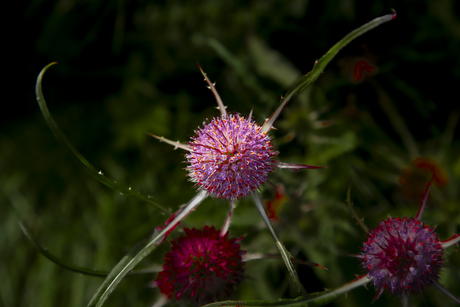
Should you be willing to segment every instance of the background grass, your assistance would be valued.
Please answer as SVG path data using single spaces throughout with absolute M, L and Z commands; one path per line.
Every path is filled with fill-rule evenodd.
M 358 260 L 348 255 L 358 254 L 365 236 L 349 213 L 344 199 L 350 182 L 356 210 L 370 228 L 389 216 L 414 216 L 420 200 L 403 197 L 408 193 L 398 182 L 403 170 L 418 156 L 434 158 L 446 169 L 450 184 L 442 189 L 434 188 L 423 221 L 436 226 L 440 240 L 460 232 L 459 185 L 460 169 L 457 89 L 460 73 L 460 5 L 455 1 L 381 1 L 361 2 L 349 0 L 307 1 L 116 1 L 75 1 L 35 0 L 14 11 L 18 20 L 8 32 L 18 38 L 4 49 L 13 52 L 7 60 L 5 92 L 0 130 L 0 264 L 0 306 L 85 306 L 103 280 L 66 271 L 39 255 L 17 226 L 18 219 L 25 220 L 40 243 L 55 255 L 77 265 L 107 271 L 133 246 L 167 218 L 146 203 L 114 193 L 79 169 L 52 136 L 41 115 L 34 97 L 34 82 L 41 68 L 53 61 L 60 62 L 46 73 L 43 88 L 51 113 L 71 142 L 94 166 L 119 183 L 153 197 L 156 201 L 174 210 L 196 194 L 192 184 L 187 181 L 183 153 L 149 137 L 146 131 L 185 143 L 205 119 L 219 115 L 212 95 L 206 88 L 196 64 L 197 60 L 214 82 L 229 111 L 248 115 L 251 110 L 260 125 L 271 113 L 294 81 L 345 34 L 374 18 L 398 10 L 397 19 L 366 34 L 342 50 L 311 89 L 290 102 L 275 125 L 274 138 L 282 161 L 328 166 L 325 170 L 292 171 L 280 170 L 271 175 L 271 183 L 284 185 L 287 200 L 283 203 L 275 228 L 294 257 L 315 261 L 329 268 L 329 272 L 298 266 L 299 275 L 308 292 L 337 287 L 363 273 Z M 297 296 L 280 260 L 264 260 L 247 263 L 247 279 L 239 288 L 237 297 L 248 299 L 277 299 Z M 233 236 L 247 235 L 241 245 L 249 252 L 276 253 L 273 242 L 249 199 L 239 202 L 230 231 Z M 107 306 L 151 306 L 158 296 L 158 290 L 147 287 L 155 275 L 127 277 L 107 301 Z M 187 227 L 221 226 L 229 206 L 224 201 L 208 200 L 185 220 Z M 448 250 L 441 281 L 452 293 L 460 294 L 460 256 Z M 369 306 L 375 290 L 360 288 L 334 301 L 331 306 Z M 440 293 L 430 288 L 421 295 L 412 295 L 412 305 L 447 306 L 451 303 Z M 355 62 L 364 59 L 378 70 L 358 83 L 352 80 Z M 144 267 L 161 263 L 168 242 L 140 264 Z M 276 189 L 268 183 L 262 190 L 263 199 L 272 199 Z M 374 306 L 398 303 L 398 298 L 383 296 Z M 320 129 L 322 120 L 331 121 L 331 125 Z

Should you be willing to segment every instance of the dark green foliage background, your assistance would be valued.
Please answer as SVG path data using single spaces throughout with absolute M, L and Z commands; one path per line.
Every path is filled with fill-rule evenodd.
M 290 102 L 275 125 L 274 138 L 282 161 L 328 166 L 325 170 L 290 171 L 278 170 L 269 178 L 273 184 L 284 184 L 288 198 L 274 227 L 295 258 L 312 260 L 329 268 L 329 272 L 298 266 L 299 276 L 309 292 L 338 287 L 362 273 L 358 259 L 348 256 L 359 253 L 364 236 L 345 205 L 346 192 L 350 181 L 356 210 L 371 228 L 388 216 L 415 216 L 419 201 L 403 199 L 398 179 L 402 171 L 417 156 L 432 157 L 445 167 L 451 183 L 442 190 L 434 188 L 423 221 L 436 226 L 441 240 L 460 232 L 460 170 L 457 85 L 460 78 L 460 4 L 453 0 L 431 1 L 361 1 L 346 0 L 300 1 L 76 1 L 34 0 L 14 11 L 19 22 L 8 33 L 19 39 L 8 45 L 15 68 L 9 68 L 3 90 L 11 98 L 3 99 L 0 142 L 0 281 L 0 306 L 85 306 L 103 280 L 66 271 L 41 256 L 25 238 L 16 222 L 20 219 L 27 223 L 43 247 L 62 259 L 80 266 L 109 271 L 128 250 L 167 218 L 149 205 L 113 192 L 80 170 L 52 136 L 41 115 L 34 96 L 35 78 L 46 64 L 57 61 L 44 77 L 43 90 L 53 117 L 72 143 L 94 166 L 119 183 L 149 196 L 172 210 L 192 198 L 196 190 L 187 180 L 183 152 L 149 137 L 146 132 L 185 142 L 205 119 L 218 115 L 214 99 L 202 80 L 197 60 L 214 82 L 229 111 L 248 115 L 251 110 L 259 124 L 275 110 L 280 96 L 332 46 L 347 33 L 374 18 L 397 10 L 399 18 L 366 34 L 342 50 L 311 89 Z M 272 299 L 297 297 L 281 260 L 265 260 L 247 263 L 248 278 L 239 288 L 238 299 Z M 276 253 L 275 246 L 250 200 L 240 201 L 230 230 L 232 236 L 246 236 L 241 245 L 249 252 Z M 152 306 L 158 296 L 158 290 L 147 287 L 155 275 L 127 277 L 107 301 L 106 306 Z M 184 224 L 190 227 L 221 226 L 229 206 L 225 201 L 209 199 L 187 218 Z M 447 265 L 441 276 L 441 284 L 460 297 L 460 256 L 451 249 L 446 254 Z M 369 306 L 376 291 L 361 287 L 333 301 L 330 306 Z M 412 306 L 453 306 L 441 292 L 432 289 L 411 297 Z M 373 62 L 379 71 L 359 84 L 351 82 L 352 67 L 357 58 Z M 168 242 L 141 263 L 142 268 L 161 263 L 163 255 L 168 249 Z M 410 134 L 408 142 L 395 122 L 398 113 Z M 400 299 L 383 295 L 374 306 L 398 303 Z M 260 191 L 264 200 L 273 197 L 275 189 L 269 183 Z M 315 120 L 332 120 L 333 126 L 318 129 Z

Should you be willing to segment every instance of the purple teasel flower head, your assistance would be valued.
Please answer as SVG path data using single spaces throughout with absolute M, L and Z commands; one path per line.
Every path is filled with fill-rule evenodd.
M 431 185 L 430 181 L 421 200 L 421 204 L 416 216 L 411 218 L 390 218 L 379 223 L 377 227 L 368 232 L 368 238 L 363 244 L 361 255 L 355 256 L 362 259 L 361 265 L 367 271 L 367 275 L 361 277 L 372 281 L 377 290 L 375 300 L 386 290 L 393 294 L 405 297 L 410 293 L 421 293 L 426 287 L 434 286 L 460 304 L 459 299 L 453 295 L 438 282 L 440 272 L 444 264 L 443 255 L 446 248 L 459 242 L 460 238 L 459 233 L 444 241 L 439 240 L 434 227 L 424 224 L 421 219 L 426 203 Z
M 252 191 L 258 189 L 267 179 L 268 174 L 274 170 L 274 162 L 278 152 L 273 149 L 270 136 L 262 131 L 262 127 L 258 125 L 250 118 L 245 118 L 239 114 L 216 117 L 207 123 L 203 123 L 204 127 L 198 130 L 189 145 L 191 149 L 186 156 L 187 160 L 190 164 L 187 168 L 191 181 L 196 183 L 196 186 L 207 191 L 212 197 L 234 200 L 248 195 Z
M 380 222 L 378 226 L 369 232 L 367 241 L 363 244 L 362 255 L 362 266 L 369 272 L 368 275 L 373 278 L 374 286 L 381 291 L 387 288 L 392 294 L 400 295 L 404 292 L 418 292 L 437 281 L 443 262 L 442 258 L 444 250 L 434 230 L 427 225 L 423 225 L 421 221 L 411 217 L 409 220 L 405 217 L 403 219 L 390 217 L 388 220 Z
M 174 297 L 178 300 L 183 299 L 188 302 L 203 304 L 230 298 L 236 285 L 242 282 L 244 278 L 244 264 L 242 257 L 246 252 L 241 250 L 239 242 L 242 238 L 228 238 L 228 232 L 222 237 L 220 231 L 212 227 L 205 226 L 202 230 L 184 228 L 185 236 L 179 236 L 176 240 L 171 241 L 172 247 L 170 252 L 165 255 L 163 270 L 157 276 L 156 283 L 162 293 L 170 299 Z

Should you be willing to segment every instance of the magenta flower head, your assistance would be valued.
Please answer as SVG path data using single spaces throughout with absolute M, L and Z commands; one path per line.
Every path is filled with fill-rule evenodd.
M 373 278 L 374 285 L 379 291 L 379 295 L 384 289 L 388 289 L 392 294 L 400 295 L 404 292 L 419 292 L 427 286 L 431 285 L 438 280 L 440 271 L 443 263 L 442 258 L 444 250 L 433 228 L 423 224 L 420 220 L 413 218 L 407 219 L 405 216 L 403 219 L 397 218 L 389 218 L 385 221 L 383 221 L 374 229 L 369 232 L 367 241 L 363 244 L 362 255 L 362 266 L 369 272 L 368 275 Z
M 222 236 L 221 232 L 212 227 L 205 226 L 202 230 L 184 228 L 186 236 L 179 236 L 172 244 L 171 251 L 166 254 L 163 267 L 163 271 L 158 274 L 156 281 L 161 292 L 170 298 L 174 297 L 178 300 L 183 299 L 191 302 L 203 304 L 230 298 L 236 285 L 244 279 L 244 264 L 241 257 L 246 253 L 240 249 L 239 238 L 228 239 L 228 232 Z
M 199 188 L 204 189 L 212 196 L 217 198 L 234 199 L 249 195 L 250 192 L 256 189 L 266 181 L 268 174 L 274 170 L 274 159 L 278 153 L 273 148 L 270 136 L 263 132 L 261 127 L 250 118 L 246 118 L 238 114 L 214 118 L 207 123 L 203 123 L 204 127 L 198 130 L 189 145 L 192 150 L 185 156 L 190 164 L 187 168 L 191 179 Z

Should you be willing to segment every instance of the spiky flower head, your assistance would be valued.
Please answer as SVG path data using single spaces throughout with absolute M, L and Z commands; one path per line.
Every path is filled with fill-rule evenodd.
M 213 227 L 206 226 L 201 230 L 185 228 L 185 236 L 181 236 L 172 242 L 172 247 L 170 252 L 166 254 L 163 267 L 163 271 L 158 274 L 156 281 L 161 292 L 170 298 L 174 297 L 178 300 L 182 298 L 188 301 L 202 304 L 230 298 L 235 286 L 244 279 L 244 264 L 241 257 L 246 253 L 240 249 L 239 238 L 228 239 L 228 232 L 224 235 Z
M 199 128 L 189 145 L 191 147 L 189 153 L 185 155 L 189 164 L 188 168 L 190 180 L 196 183 L 197 188 L 206 190 L 212 197 L 234 200 L 246 196 L 252 191 L 259 188 L 267 179 L 268 174 L 274 170 L 273 164 L 278 152 L 273 149 L 270 136 L 262 131 L 262 127 L 257 124 L 250 118 L 246 118 L 238 114 L 217 117 L 208 122 L 203 123 L 204 128 Z
M 421 221 L 415 218 L 402 218 L 388 218 L 388 220 L 380 222 L 379 226 L 369 232 L 367 241 L 363 243 L 362 254 L 362 267 L 368 271 L 368 275 L 373 278 L 374 285 L 379 291 L 376 298 L 387 288 L 391 293 L 399 295 L 403 293 L 415 292 L 419 292 L 427 286 L 431 285 L 438 280 L 438 276 L 443 263 L 442 258 L 444 250 L 434 230 L 427 225 L 423 225 Z

